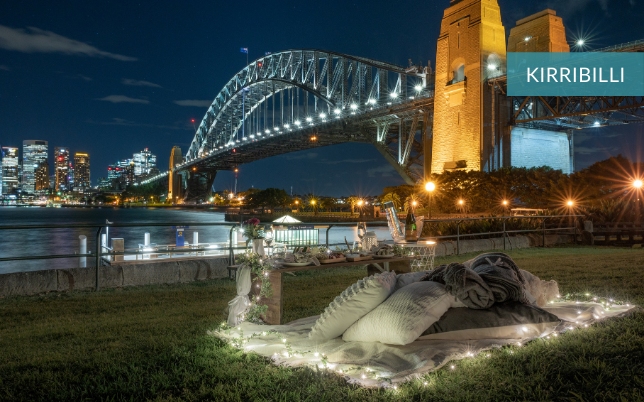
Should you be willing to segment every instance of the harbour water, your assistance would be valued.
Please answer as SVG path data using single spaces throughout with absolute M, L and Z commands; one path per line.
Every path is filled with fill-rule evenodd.
M 175 244 L 175 230 L 170 227 L 145 227 L 146 223 L 168 223 L 172 225 L 188 225 L 193 222 L 207 223 L 224 222 L 224 213 L 204 210 L 191 210 L 159 208 L 46 208 L 0 207 L 0 226 L 35 225 L 60 225 L 61 229 L 5 230 L 0 231 L 0 258 L 23 256 L 33 256 L 59 254 L 73 254 L 78 252 L 80 235 L 86 235 L 88 252 L 95 250 L 96 228 L 64 228 L 70 224 L 105 224 L 106 220 L 115 223 L 136 223 L 142 226 L 129 228 L 109 228 L 109 238 L 125 238 L 125 248 L 135 248 L 144 241 L 144 233 L 150 233 L 151 243 L 164 244 Z M 78 267 L 78 258 L 17 261 L 0 262 L 0 274 L 15 272 Z M 199 243 L 227 242 L 229 236 L 230 226 L 194 227 L 199 233 Z M 333 227 L 329 233 L 329 240 L 331 244 L 344 242 L 345 235 L 349 244 L 358 240 L 357 227 Z M 376 233 L 379 240 L 391 239 L 388 231 L 385 227 L 368 228 Z M 191 243 L 193 229 L 185 231 L 185 239 Z M 320 230 L 320 242 L 325 243 L 325 230 Z M 88 258 L 87 266 L 93 266 L 93 259 Z

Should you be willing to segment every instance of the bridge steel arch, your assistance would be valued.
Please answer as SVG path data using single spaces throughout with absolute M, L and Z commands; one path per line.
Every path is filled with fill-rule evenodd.
M 250 63 L 230 79 L 214 99 L 199 125 L 183 163 L 177 169 L 189 176 L 193 172 L 209 170 L 208 180 L 214 179 L 213 171 L 231 168 L 231 163 L 217 163 L 224 159 L 230 160 L 231 150 L 254 149 L 254 160 L 313 146 L 327 145 L 349 141 L 369 142 L 374 144 L 409 183 L 419 179 L 409 168 L 412 163 L 422 163 L 423 146 L 418 136 L 431 127 L 429 114 L 433 101 L 433 80 L 428 69 L 413 66 L 406 69 L 389 63 L 333 52 L 317 50 L 289 50 L 264 56 Z M 309 144 L 307 134 L 313 132 L 338 133 L 339 126 L 345 135 L 352 130 L 352 135 L 329 137 L 315 144 Z M 267 137 L 282 137 L 282 141 L 295 141 L 290 150 L 277 150 L 268 146 Z M 261 138 L 266 152 L 257 143 Z

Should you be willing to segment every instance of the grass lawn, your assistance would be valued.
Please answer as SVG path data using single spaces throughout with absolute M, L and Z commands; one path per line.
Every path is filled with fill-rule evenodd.
M 547 341 L 536 341 L 520 348 L 506 348 L 493 351 L 490 358 L 479 357 L 456 362 L 454 371 L 446 368 L 425 376 L 423 380 L 406 384 L 397 390 L 365 389 L 347 384 L 340 376 L 315 370 L 277 367 L 257 355 L 245 354 L 206 334 L 225 320 L 224 309 L 235 293 L 234 283 L 227 279 L 168 286 L 160 286 L 11 298 L 0 300 L 0 401 L 105 401 L 138 400 L 190 401 L 197 400 L 231 401 L 275 400 L 284 401 L 411 400 L 644 400 L 644 312 L 639 310 L 625 318 L 612 320 Z M 520 250 L 509 252 L 519 266 L 545 279 L 557 279 L 562 293 L 589 292 L 644 306 L 644 249 L 631 249 L 579 247 Z M 332 299 L 351 283 L 364 276 L 365 272 L 358 268 L 340 269 L 300 273 L 295 277 L 285 275 L 285 321 L 319 314 Z M 466 260 L 470 255 L 437 259 L 439 263 Z

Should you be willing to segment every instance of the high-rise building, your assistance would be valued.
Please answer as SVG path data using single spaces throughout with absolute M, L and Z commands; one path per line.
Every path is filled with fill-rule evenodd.
M 55 188 L 56 191 L 66 191 L 70 189 L 69 177 L 70 171 L 69 149 L 65 147 L 55 147 L 54 157 L 55 175 L 56 179 Z
M 22 191 L 26 193 L 35 193 L 35 177 L 34 175 L 35 171 L 42 162 L 48 160 L 48 142 L 41 140 L 25 140 L 23 143 L 22 177 Z
M 19 149 L 15 147 L 2 147 L 1 149 L 2 163 L 0 187 L 0 194 L 9 194 L 18 189 L 19 187 Z
M 76 152 L 74 155 L 74 187 L 88 188 L 91 186 L 90 181 L 90 159 L 89 154 L 80 152 Z
M 36 169 L 34 173 L 35 181 L 35 193 L 47 193 L 50 188 L 49 167 L 48 161 L 42 161 Z
M 119 179 L 121 175 L 121 167 L 120 167 L 118 162 L 116 163 L 108 166 L 108 170 L 107 179 L 110 180 Z
M 156 156 L 150 152 L 148 148 L 143 148 L 145 149 L 137 153 L 133 153 L 134 169 L 134 175 L 138 177 L 138 176 L 142 176 L 149 175 L 152 169 L 156 167 Z

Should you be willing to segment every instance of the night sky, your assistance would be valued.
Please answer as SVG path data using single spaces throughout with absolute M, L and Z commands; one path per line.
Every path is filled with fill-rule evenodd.
M 106 175 L 106 166 L 148 146 L 158 157 L 160 170 L 167 169 L 171 146 L 180 145 L 185 153 L 195 133 L 190 118 L 199 121 L 220 89 L 247 61 L 239 49 L 248 46 L 251 60 L 269 52 L 300 48 L 325 49 L 405 65 L 410 57 L 415 63 L 434 62 L 437 37 L 443 12 L 450 0 L 400 1 L 371 0 L 283 1 L 149 1 L 0 1 L 0 145 L 21 147 L 23 139 L 49 140 L 50 156 L 56 145 L 90 153 L 92 182 Z M 384 186 L 402 184 L 402 180 L 375 149 L 365 144 L 346 144 L 284 155 L 241 166 L 238 189 L 276 187 L 302 194 L 347 195 L 380 194 Z M 643 0 L 587 0 L 533 1 L 499 0 L 507 35 L 517 20 L 550 6 L 563 16 L 570 41 L 582 35 L 593 49 L 643 38 L 640 28 L 644 12 Z M 634 158 L 644 143 L 643 125 L 632 125 L 625 128 L 592 129 L 576 135 L 576 165 L 578 169 L 618 153 Z M 215 184 L 216 191 L 233 187 L 231 172 L 219 172 Z

